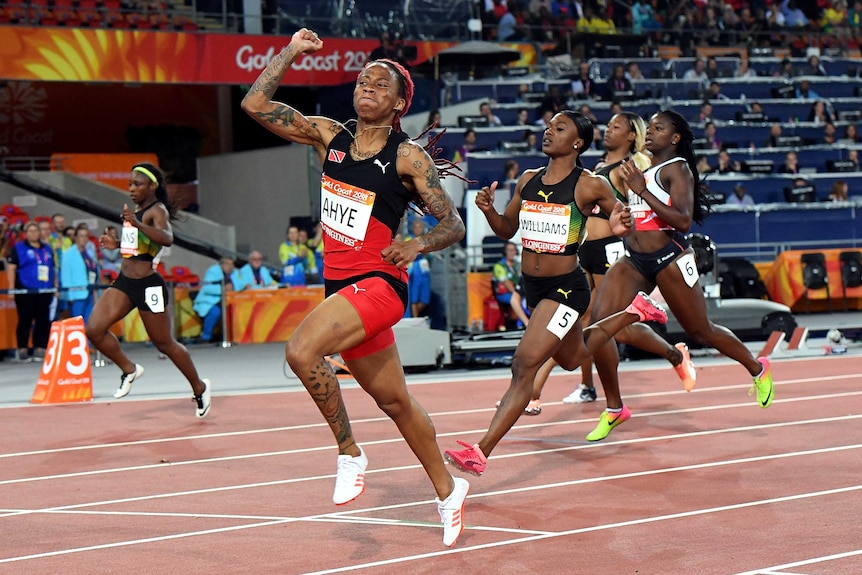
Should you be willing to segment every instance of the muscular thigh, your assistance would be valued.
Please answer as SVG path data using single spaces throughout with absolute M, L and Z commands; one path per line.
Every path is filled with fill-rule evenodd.
M 543 299 L 534 308 L 528 325 L 516 351 L 516 356 L 525 364 L 538 366 L 550 357 L 557 353 L 564 341 L 572 337 L 574 332 L 580 333 L 580 314 L 573 309 L 558 302 L 548 299 Z
M 693 253 L 690 248 L 672 263 L 660 272 L 657 277 L 657 284 L 664 300 L 680 324 L 686 332 L 696 331 L 708 323 L 705 299 L 702 288 L 697 276 L 696 268 L 692 269 Z

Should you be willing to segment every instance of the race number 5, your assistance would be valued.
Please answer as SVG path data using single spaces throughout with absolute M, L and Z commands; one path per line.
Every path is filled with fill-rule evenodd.
M 65 361 L 63 368 L 72 376 L 79 376 L 85 373 L 89 364 L 89 356 L 87 340 L 85 333 L 79 330 L 73 331 L 67 331 L 60 329 L 55 329 L 50 335 L 45 357 L 42 368 L 42 374 L 47 375 L 53 370 L 56 363 Z M 65 335 L 65 342 L 60 340 Z M 64 351 L 64 344 L 69 345 Z
M 563 304 L 559 304 L 557 309 L 552 317 L 546 327 L 549 331 L 562 340 L 565 336 L 572 328 L 580 316 L 577 311 Z

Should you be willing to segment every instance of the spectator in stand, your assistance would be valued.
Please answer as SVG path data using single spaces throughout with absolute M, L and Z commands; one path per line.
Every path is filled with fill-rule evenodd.
M 462 144 L 454 153 L 452 161 L 455 163 L 466 161 L 470 152 L 476 149 L 477 132 L 474 129 L 470 128 L 464 132 L 464 136 Z
M 757 77 L 756 71 L 750 68 L 749 64 L 749 60 L 746 58 L 742 58 L 739 63 L 739 64 L 735 73 L 735 77 L 744 79 Z
M 609 112 L 611 119 L 615 115 L 619 114 L 623 112 L 623 108 L 621 103 L 617 101 L 613 101 L 610 106 Z
M 847 151 L 849 161 L 853 162 L 854 166 L 854 171 L 860 171 L 860 167 L 858 155 L 858 150 L 854 149 L 851 149 Z
M 745 188 L 742 184 L 738 184 L 734 187 L 733 194 L 726 199 L 725 204 L 728 205 L 745 207 L 755 205 L 753 198 L 748 194 Z
M 803 79 L 799 83 L 796 87 L 795 93 L 795 97 L 799 99 L 816 100 L 820 98 L 819 94 L 811 88 L 809 80 Z
M 60 269 L 59 285 L 61 289 L 59 297 L 67 302 L 70 317 L 81 316 L 86 324 L 89 319 L 95 300 L 95 288 L 98 276 L 98 261 L 92 248 L 88 227 L 86 223 L 79 223 L 75 229 L 75 243 L 62 252 L 62 262 Z
M 603 54 L 605 42 L 599 38 L 610 35 L 614 35 L 617 33 L 614 23 L 609 19 L 596 12 L 591 3 L 583 7 L 583 17 L 578 19 L 576 27 L 578 33 L 583 34 L 594 34 L 596 39 L 591 42 L 585 42 L 585 55 L 588 59 L 594 57 L 601 57 Z
M 639 81 L 645 81 L 646 79 L 642 73 L 637 62 L 629 62 L 627 68 L 625 76 L 630 82 Z
M 740 16 L 735 28 L 740 39 L 754 39 L 761 33 L 765 25 L 765 21 L 757 18 L 753 15 L 752 10 L 748 5 L 744 5 L 740 12 Z M 743 58 L 745 59 L 747 64 L 747 58 Z
M 538 150 L 539 148 L 538 137 L 535 131 L 529 129 L 524 132 L 523 136 L 523 140 L 527 142 L 530 149 L 533 150 Z
M 829 195 L 827 199 L 833 202 L 845 202 L 849 201 L 849 186 L 847 182 L 843 180 L 836 180 L 833 184 Z
M 305 284 L 314 283 L 320 283 L 319 272 L 320 268 L 317 266 L 314 246 L 311 246 L 308 231 L 304 228 L 300 228 L 298 231 L 298 242 L 300 246 L 304 246 L 307 250 L 307 254 L 305 266 Z
M 715 169 L 709 163 L 707 156 L 704 154 L 698 154 L 696 158 L 696 165 L 699 173 L 704 174 L 713 172 Z
M 709 122 L 712 122 L 713 108 L 712 104 L 706 99 L 701 105 L 699 114 L 696 117 L 692 119 L 694 123 L 701 124 L 705 124 Z
M 499 19 L 497 25 L 497 40 L 502 42 L 505 41 L 515 41 L 521 38 L 517 30 L 517 21 L 515 16 L 511 10 L 506 10 Z
M 489 127 L 493 127 L 502 126 L 503 124 L 499 117 L 492 112 L 491 106 L 489 102 L 486 101 L 479 104 L 479 115 L 487 119 Z
M 0 215 L 0 270 L 5 269 L 5 263 L 12 246 L 15 242 L 15 234 L 10 229 L 8 217 Z
M 789 174 L 800 174 L 800 169 L 798 163 L 798 158 L 796 152 L 790 151 L 785 154 L 785 158 L 784 162 L 778 169 L 778 173 Z
M 852 8 L 848 10 L 847 22 L 851 38 L 858 41 L 862 35 L 862 9 L 862 0 L 854 0 Z
M 809 20 L 794 0 L 784 0 L 781 5 L 781 9 L 784 17 L 786 27 L 793 29 L 800 28 L 806 28 L 809 24 Z
M 526 108 L 520 108 L 517 112 L 516 120 L 515 125 L 518 126 L 530 126 L 529 117 L 529 110 Z
M 548 90 L 546 97 L 542 100 L 541 107 L 542 110 L 550 110 L 556 113 L 565 106 L 565 99 L 561 92 L 559 85 L 553 84 Z
M 769 119 L 765 116 L 763 108 L 761 103 L 757 101 L 753 101 L 748 107 L 748 112 L 755 113 L 764 114 L 764 119 Z
M 709 84 L 706 98 L 709 100 L 728 100 L 730 99 L 726 94 L 721 93 L 721 89 L 720 85 L 717 81 L 713 80 Z
M 580 62 L 578 75 L 571 81 L 571 96 L 577 99 L 584 98 L 591 99 L 595 99 L 597 88 L 589 73 L 590 69 L 590 63 L 584 60 Z
M 840 141 L 842 143 L 850 144 L 854 144 L 859 142 L 858 130 L 856 124 L 848 124 L 845 128 L 844 134 Z
M 768 3 L 768 7 L 766 13 L 766 17 L 767 27 L 773 31 L 779 31 L 785 29 L 786 25 L 785 17 L 781 7 L 781 0 L 772 0 Z
M 729 152 L 726 148 L 722 148 L 718 154 L 718 164 L 717 171 L 721 174 L 739 172 L 741 171 L 740 163 L 733 160 Z
M 535 122 L 535 126 L 537 126 L 543 130 L 547 128 L 551 119 L 555 113 L 551 110 L 543 110 L 541 117 Z
M 701 82 L 704 86 L 708 84 L 709 78 L 706 72 L 706 63 L 703 58 L 698 57 L 695 61 L 693 67 L 686 71 L 683 76 L 683 80 L 696 81 Z
M 261 253 L 255 250 L 249 253 L 249 261 L 240 270 L 240 278 L 242 285 L 251 289 L 273 289 L 277 287 L 277 283 L 272 277 L 268 268 L 262 265 L 263 257 Z
M 709 149 L 720 150 L 722 147 L 722 143 L 717 134 L 717 127 L 712 121 L 704 123 L 704 138 Z
M 281 283 L 290 286 L 305 286 L 305 275 L 309 265 L 314 266 L 314 262 L 313 255 L 306 245 L 299 238 L 299 230 L 298 226 L 292 225 L 287 228 L 287 236 L 286 241 L 281 244 L 278 251 L 279 258 L 282 268 Z
M 27 292 L 15 294 L 14 298 L 18 316 L 16 332 L 17 344 L 17 361 L 23 363 L 44 359 L 50 328 L 50 310 L 55 294 L 51 293 L 38 293 L 37 290 L 49 290 L 57 287 L 57 279 L 51 246 L 41 241 L 39 225 L 34 222 L 28 222 L 24 227 L 24 239 L 14 244 L 7 259 L 6 270 L 8 285 L 17 290 L 27 290 Z M 33 357 L 28 351 L 32 333 Z
M 429 308 L 431 301 L 431 284 L 430 263 L 427 255 L 421 253 L 407 266 L 408 282 L 408 304 L 405 310 L 404 317 L 425 317 L 429 315 Z M 426 234 L 429 229 L 424 220 L 416 216 L 411 223 L 411 235 L 405 239 L 410 240 Z
M 614 71 L 607 81 L 606 92 L 608 99 L 617 101 L 626 97 L 630 97 L 632 90 L 632 84 L 625 76 L 625 67 L 621 64 L 614 66 Z
M 599 123 L 597 118 L 593 112 L 589 104 L 584 103 L 578 107 L 578 111 L 589 119 L 594 125 Z
M 827 122 L 824 126 L 823 137 L 821 143 L 824 144 L 834 144 L 837 142 L 836 129 L 835 125 L 831 122 Z
M 233 258 L 226 256 L 220 259 L 219 263 L 212 265 L 206 270 L 201 287 L 194 301 L 193 309 L 202 320 L 203 324 L 200 340 L 204 342 L 211 342 L 215 329 L 220 323 L 222 316 L 222 283 L 225 292 L 240 291 L 244 288 L 239 272 L 235 267 L 235 263 Z
M 838 41 L 839 45 L 843 44 L 849 36 L 848 17 L 847 3 L 843 0 L 834 0 L 831 2 L 827 2 L 822 14 L 820 26 L 822 32 L 827 35 L 836 37 Z
M 775 70 L 772 75 L 779 78 L 790 79 L 797 75 L 792 62 L 789 58 L 784 58 L 780 64 L 778 69 Z
M 767 141 L 767 147 L 780 147 L 779 139 L 782 135 L 782 128 L 780 122 L 775 122 L 770 125 L 770 134 Z
M 499 181 L 504 184 L 511 184 L 517 181 L 520 174 L 520 170 L 518 162 L 514 159 L 510 159 L 505 161 L 503 173 Z
M 323 264 L 324 254 L 323 235 L 322 224 L 318 221 L 314 227 L 314 235 L 308 239 L 307 244 L 310 250 L 312 250 L 315 262 L 315 267 L 318 276 L 313 283 L 318 284 L 323 283 Z
M 814 102 L 811 107 L 808 118 L 808 121 L 820 125 L 834 122 L 835 119 L 830 110 L 830 106 L 826 101 L 819 99 Z
M 100 281 L 107 281 L 110 283 L 106 278 L 112 278 L 119 274 L 121 260 L 120 249 L 119 247 L 112 249 L 102 247 L 100 251 L 101 253 L 100 264 L 102 277 Z M 118 236 L 118 231 L 115 225 L 110 225 L 106 227 L 111 235 Z
M 403 43 L 397 37 L 393 39 L 392 35 L 388 30 L 384 30 L 381 34 L 380 39 L 380 45 L 371 51 L 368 57 L 368 61 L 380 59 L 389 59 L 399 63 L 403 66 L 407 65 L 405 56 Z
M 631 8 L 632 34 L 641 34 L 659 27 L 656 22 L 651 3 L 646 0 L 634 0 Z
M 811 76 L 829 76 L 825 68 L 820 61 L 819 57 L 816 55 L 811 55 L 808 59 L 808 68 L 805 72 L 806 75 Z
M 718 66 L 717 59 L 714 57 L 709 57 L 706 62 L 706 73 L 710 80 L 721 77 L 724 75 L 722 70 Z M 718 30 L 717 26 L 715 30 Z
M 493 296 L 504 311 L 509 315 L 509 319 L 520 322 L 525 329 L 529 322 L 526 310 L 524 309 L 523 292 L 521 284 L 521 272 L 518 246 L 510 241 L 506 241 L 503 248 L 503 257 L 493 266 L 492 289 Z
M 440 110 L 435 108 L 429 111 L 428 117 L 426 123 L 426 127 L 429 127 L 433 125 L 442 126 L 442 116 Z

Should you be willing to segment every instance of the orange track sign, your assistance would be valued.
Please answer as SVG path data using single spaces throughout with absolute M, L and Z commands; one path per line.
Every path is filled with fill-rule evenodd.
M 93 400 L 90 355 L 82 317 L 77 316 L 52 323 L 48 346 L 34 393 L 30 403 L 61 403 Z

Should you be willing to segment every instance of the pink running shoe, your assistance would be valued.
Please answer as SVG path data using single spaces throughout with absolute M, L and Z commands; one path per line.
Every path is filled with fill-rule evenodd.
M 485 456 L 477 444 L 471 445 L 462 441 L 457 441 L 457 443 L 466 448 L 460 451 L 448 450 L 444 450 L 444 458 L 451 464 L 456 466 L 462 471 L 479 476 L 483 475 L 487 461 Z
M 660 324 L 666 324 L 667 320 L 667 314 L 658 303 L 653 300 L 644 292 L 640 290 L 629 306 L 624 310 L 628 313 L 638 315 L 639 321 L 643 322 L 648 321 L 654 321 Z
M 684 342 L 680 342 L 674 345 L 679 350 L 682 355 L 682 360 L 679 365 L 673 366 L 681 381 L 686 392 L 692 391 L 696 384 L 696 372 L 687 346 Z

